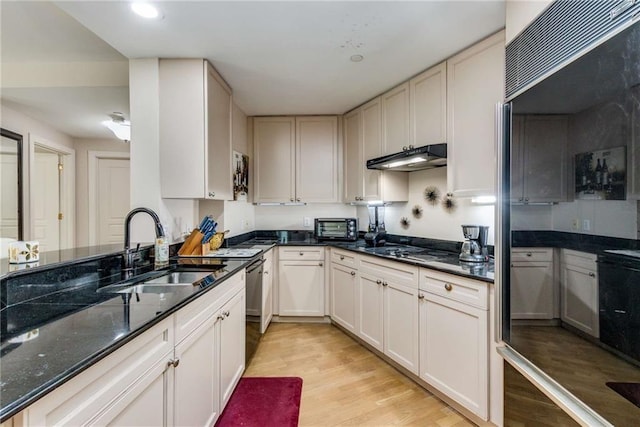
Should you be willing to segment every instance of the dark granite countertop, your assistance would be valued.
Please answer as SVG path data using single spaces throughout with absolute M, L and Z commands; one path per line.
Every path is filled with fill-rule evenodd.
M 537 231 L 512 231 L 512 247 L 544 247 L 570 249 L 594 254 L 598 254 L 606 250 L 627 249 L 640 249 L 640 241 L 638 240 L 620 238 L 585 234 L 554 231 Z
M 230 276 L 244 268 L 251 259 L 224 259 L 225 266 L 213 271 L 213 280 L 202 287 L 176 287 L 175 292 L 160 294 L 153 293 L 127 294 L 113 294 L 97 292 L 98 287 L 105 285 L 99 281 L 90 282 L 48 295 L 11 305 L 0 310 L 1 320 L 13 333 L 4 332 L 0 345 L 0 422 L 5 421 L 50 391 L 54 389 L 201 295 L 214 288 Z M 171 262 L 189 265 L 220 264 L 218 260 L 180 259 Z M 46 312 L 47 321 L 38 323 L 38 313 Z
M 450 242 L 427 239 L 407 239 L 411 244 L 400 243 L 400 239 L 395 239 L 398 243 L 392 242 L 385 246 L 374 248 L 367 247 L 365 242 L 362 238 L 354 242 L 319 241 L 307 232 L 301 232 L 295 238 L 287 237 L 281 232 L 279 236 L 262 235 L 252 236 L 246 240 L 237 239 L 230 243 L 230 247 L 250 247 L 256 245 L 301 246 L 309 246 L 320 245 L 340 248 L 364 254 L 440 271 L 490 283 L 494 283 L 494 264 L 493 259 L 486 263 L 474 263 L 460 262 L 458 256 L 460 252 L 458 242 Z M 422 260 L 410 259 L 411 252 L 426 252 L 430 253 L 430 260 Z M 403 256 L 409 253 L 409 257 Z

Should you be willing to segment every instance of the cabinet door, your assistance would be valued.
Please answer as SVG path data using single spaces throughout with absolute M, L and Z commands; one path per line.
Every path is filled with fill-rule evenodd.
M 561 319 L 565 322 L 595 337 L 599 337 L 599 323 L 598 284 L 597 275 L 595 271 L 568 264 L 562 264 L 561 307 Z
M 246 323 L 245 300 L 245 291 L 244 289 L 233 297 L 224 305 L 220 311 L 220 319 L 219 323 L 220 333 L 220 345 L 219 349 L 220 371 L 220 412 L 224 409 L 244 371 L 245 367 L 245 331 Z
M 524 202 L 558 202 L 567 200 L 567 151 L 568 121 L 567 116 L 526 116 L 523 134 L 524 138 L 523 155 Z
M 382 115 L 381 98 L 377 97 L 362 107 L 362 125 L 363 163 L 361 167 L 363 171 L 364 187 L 364 197 L 365 201 L 376 200 L 382 200 L 380 184 L 381 171 L 366 169 L 366 161 L 378 157 L 382 156 Z
M 504 75 L 505 59 L 504 30 L 486 39 L 453 57 L 447 61 L 447 103 L 448 151 L 447 184 L 448 190 L 456 195 L 464 197 L 495 194 L 495 184 L 496 104 L 504 99 Z
M 279 261 L 279 279 L 278 283 L 279 289 L 278 295 L 279 301 L 279 316 L 324 316 L 324 265 L 323 261 Z
M 338 180 L 339 176 L 338 165 L 338 135 L 337 116 L 306 116 L 296 118 L 296 202 L 339 202 Z
M 402 151 L 408 147 L 409 143 L 409 83 L 407 82 L 382 95 L 383 139 L 383 154 L 392 154 Z
M 384 350 L 383 345 L 383 325 L 384 319 L 383 315 L 384 305 L 382 280 L 376 277 L 366 273 L 360 272 L 358 283 L 358 303 L 360 308 L 359 313 L 359 318 L 357 323 L 358 329 L 357 335 L 376 349 L 382 352 Z
M 205 323 L 200 326 L 179 344 L 175 347 L 175 358 L 179 363 L 174 370 L 175 399 L 174 416 L 176 426 L 212 426 L 220 412 L 220 395 L 218 349 L 220 345 L 217 324 L 219 320 L 214 316 L 210 316 Z
M 384 282 L 384 353 L 399 364 L 415 374 L 418 374 L 418 306 L 417 289 L 399 285 L 389 282 Z
M 347 267 L 334 263 L 331 264 L 331 316 L 334 321 L 352 333 L 356 333 L 357 329 L 356 325 L 357 313 L 357 286 L 358 282 L 357 273 L 353 268 Z
M 488 420 L 488 316 L 486 311 L 425 292 L 425 297 L 420 303 L 420 377 L 427 382 L 483 419 Z
M 102 412 L 87 424 L 91 426 L 103 426 L 107 425 L 116 426 L 174 426 L 171 418 L 173 405 L 170 395 L 171 389 L 171 371 L 167 366 L 167 362 L 163 361 L 158 363 L 139 380 L 116 400 L 110 403 L 106 410 Z
M 295 117 L 260 117 L 254 119 L 254 148 L 255 160 L 254 167 L 255 173 L 254 186 L 255 190 L 254 197 L 255 202 L 293 202 L 295 198 Z
M 263 301 L 262 304 L 261 327 L 261 333 L 265 333 L 265 332 L 273 317 L 273 276 L 274 272 L 273 265 L 273 250 L 270 250 L 265 253 L 264 258 L 262 282 L 263 288 L 262 297 Z
M 224 81 L 208 62 L 206 62 L 206 97 L 205 112 L 207 119 L 207 141 L 206 168 L 207 174 L 206 193 L 203 197 L 220 200 L 233 200 L 232 183 L 232 168 L 231 111 L 232 107 L 231 90 Z
M 410 80 L 410 122 L 411 144 L 417 147 L 432 144 L 447 142 L 446 129 L 446 61 L 433 67 Z
M 513 262 L 511 268 L 511 281 L 510 285 L 511 301 L 511 319 L 553 319 L 554 315 L 554 308 L 553 299 L 554 289 L 553 264 L 549 262 Z
M 362 150 L 362 134 L 361 130 L 362 122 L 361 118 L 362 116 L 361 108 L 344 115 L 344 168 L 343 173 L 345 185 L 344 194 L 344 202 L 350 202 L 359 201 L 363 196 L 363 177 L 364 161 Z

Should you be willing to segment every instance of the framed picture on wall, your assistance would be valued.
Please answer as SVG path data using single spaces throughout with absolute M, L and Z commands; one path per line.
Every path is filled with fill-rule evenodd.
M 233 184 L 234 200 L 247 201 L 248 189 L 249 156 L 233 151 Z
M 615 148 L 576 154 L 575 159 L 575 194 L 577 199 L 606 200 L 626 200 L 626 146 Z

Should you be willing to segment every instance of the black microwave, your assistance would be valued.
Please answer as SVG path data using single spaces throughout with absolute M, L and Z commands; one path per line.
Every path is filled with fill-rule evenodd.
M 316 218 L 315 221 L 314 230 L 315 236 L 317 240 L 353 241 L 358 240 L 358 223 L 357 218 Z

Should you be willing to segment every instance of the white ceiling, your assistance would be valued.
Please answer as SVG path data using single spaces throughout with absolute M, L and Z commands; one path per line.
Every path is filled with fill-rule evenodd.
M 116 99 L 122 96 L 121 87 L 116 87 L 123 72 L 116 64 L 124 58 L 172 57 L 208 58 L 232 87 L 236 103 L 249 115 L 296 114 L 338 114 L 343 113 L 457 52 L 476 41 L 504 27 L 504 1 L 448 1 L 403 2 L 327 1 L 252 2 L 238 1 L 156 1 L 164 17 L 159 21 L 146 21 L 130 12 L 128 1 L 81 1 L 31 2 L 17 6 L 2 2 L 2 60 L 13 62 L 42 62 L 59 61 L 101 63 L 113 68 L 119 77 L 107 82 L 107 75 L 95 86 L 104 90 L 92 102 L 105 101 L 102 114 L 106 115 L 116 108 L 128 113 L 128 107 L 116 107 Z M 69 106 L 65 101 L 76 103 L 91 101 L 79 95 L 63 99 L 56 91 L 43 90 L 43 97 L 39 98 L 36 87 L 29 91 L 15 84 L 6 92 L 3 64 L 3 98 L 10 94 L 14 103 L 28 102 L 32 109 L 44 109 L 58 99 L 61 110 L 81 112 L 83 108 Z M 348 60 L 352 54 L 364 55 L 364 60 L 358 64 Z M 120 94 L 109 97 L 103 92 L 110 87 Z M 95 68 L 88 66 L 85 74 L 87 80 Z

